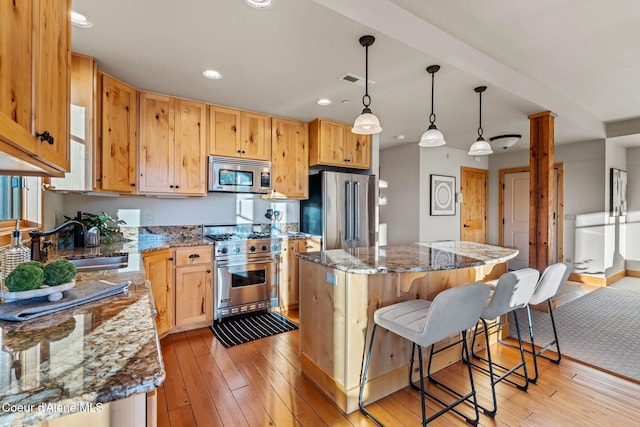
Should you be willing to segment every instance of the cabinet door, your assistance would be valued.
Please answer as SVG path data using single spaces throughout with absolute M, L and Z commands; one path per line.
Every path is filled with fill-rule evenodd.
M 136 139 L 137 97 L 135 88 L 127 85 L 107 75 L 102 75 L 101 116 L 102 123 L 101 131 L 100 165 L 101 175 L 100 182 L 102 190 L 123 193 L 136 193 L 136 170 L 137 144 Z
M 208 142 L 209 148 L 209 154 L 218 156 L 241 157 L 241 137 L 240 133 L 241 115 L 241 111 L 233 109 L 215 106 L 209 106 L 209 138 Z
M 174 132 L 174 99 L 163 95 L 140 92 L 140 124 L 139 128 L 140 136 L 139 169 L 139 192 L 158 193 L 172 193 L 175 181 L 173 174 L 175 161 Z
M 352 168 L 369 169 L 371 164 L 371 135 L 363 135 L 355 134 L 349 131 L 347 138 L 347 155 L 348 161 L 347 166 Z
M 342 166 L 347 164 L 347 153 L 345 152 L 346 142 L 346 129 L 344 124 L 321 120 L 320 125 L 319 154 L 319 159 L 321 164 Z
M 272 197 L 277 197 L 299 199 L 308 199 L 308 127 L 306 123 L 278 118 L 273 118 L 272 123 Z
M 242 129 L 241 136 L 242 141 L 241 148 L 241 156 L 245 158 L 268 161 L 271 161 L 271 117 L 266 115 L 242 111 L 241 118 Z
M 190 195 L 206 195 L 206 144 L 205 140 L 206 134 L 206 104 L 178 99 L 175 102 L 175 166 L 174 175 L 175 179 L 174 186 L 175 193 Z
M 175 323 L 177 327 L 188 325 L 193 323 L 211 321 L 213 320 L 213 282 L 212 265 L 193 265 L 195 266 L 177 267 L 175 270 L 175 275 L 176 291 L 175 295 L 176 303 L 176 312 Z
M 44 161 L 56 166 L 65 171 L 69 171 L 69 147 L 70 71 L 70 0 L 34 0 L 34 15 L 35 41 L 34 45 L 35 71 L 35 132 L 40 133 L 47 131 L 52 139 L 42 142 L 38 142 L 38 156 Z
M 33 0 L 0 1 L 0 64 L 2 64 L 0 71 L 0 112 L 8 121 L 12 121 L 31 134 L 32 92 L 32 38 Z M 25 149 L 35 153 L 36 139 L 28 138 L 29 145 Z M 6 129 L 2 129 L 3 136 Z
M 280 296 L 280 305 L 283 310 L 293 309 L 298 307 L 299 300 L 298 293 L 298 267 L 296 255 L 298 251 L 298 240 L 284 241 L 281 255 L 280 256 L 280 272 L 279 276 L 280 284 L 279 288 Z
M 164 249 L 144 254 L 143 259 L 146 277 L 150 282 L 154 305 L 157 312 L 155 319 L 158 335 L 162 336 L 168 333 L 173 325 L 174 301 L 173 297 L 174 281 L 172 249 Z

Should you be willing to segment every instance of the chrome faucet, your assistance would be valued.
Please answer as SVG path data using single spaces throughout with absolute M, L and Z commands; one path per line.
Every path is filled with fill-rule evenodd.
M 86 234 L 86 226 L 82 222 L 74 220 L 70 220 L 49 231 L 40 231 L 36 229 L 29 232 L 29 236 L 31 237 L 31 260 L 36 261 L 46 262 L 47 258 L 47 242 L 50 246 L 51 243 L 46 241 L 44 245 L 41 245 L 41 237 L 52 235 L 74 224 L 79 225 L 83 228 L 84 233 Z

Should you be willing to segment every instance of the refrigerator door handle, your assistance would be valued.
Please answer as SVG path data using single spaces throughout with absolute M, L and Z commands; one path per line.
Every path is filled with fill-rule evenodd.
M 345 228 L 344 226 L 345 234 L 345 241 L 348 242 L 353 239 L 353 191 L 352 186 L 353 182 L 349 181 L 345 181 L 345 216 L 344 214 L 345 221 Z
M 353 198 L 354 202 L 353 211 L 353 227 L 354 233 L 353 240 L 360 241 L 360 212 L 361 214 L 360 205 L 360 182 L 354 182 L 353 191 Z

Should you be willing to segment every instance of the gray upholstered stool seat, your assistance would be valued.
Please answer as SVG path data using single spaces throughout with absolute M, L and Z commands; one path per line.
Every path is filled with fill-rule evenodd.
M 511 368 L 506 368 L 492 361 L 490 347 L 488 322 L 504 315 L 517 309 L 526 307 L 536 288 L 540 275 L 537 270 L 529 268 L 506 273 L 501 276 L 494 288 L 490 301 L 484 308 L 480 316 L 480 321 L 483 326 L 482 332 L 485 337 L 487 359 L 474 354 L 475 358 L 485 360 L 488 364 L 488 368 L 475 364 L 474 365 L 488 373 L 491 384 L 493 409 L 483 408 L 486 414 L 493 417 L 497 410 L 497 403 L 495 385 L 503 380 L 513 384 L 525 391 L 528 386 L 528 378 L 523 347 L 517 319 L 515 320 L 521 359 L 520 363 Z M 520 375 L 523 380 L 524 384 L 519 384 L 507 378 L 513 374 L 518 375 L 520 368 L 524 373 Z M 478 326 L 476 326 L 473 339 L 472 349 L 474 348 L 475 338 L 478 333 Z M 496 366 L 505 372 L 500 375 L 495 372 Z M 501 323 L 497 323 L 492 326 L 499 327 Z
M 561 355 L 551 300 L 557 297 L 563 290 L 573 269 L 573 265 L 566 263 L 557 263 L 549 266 L 545 269 L 531 298 L 526 308 L 527 312 L 531 345 L 531 353 L 533 354 L 534 370 L 534 376 L 529 378 L 530 381 L 536 383 L 538 376 L 538 372 L 537 357 L 543 357 L 557 364 L 561 361 Z M 553 341 L 543 346 L 536 352 L 534 338 L 534 332 L 530 310 L 530 305 L 535 305 L 547 302 L 548 310 L 550 316 L 554 337 Z M 555 346 L 557 354 L 556 358 L 550 358 L 541 354 Z
M 466 331 L 477 323 L 489 293 L 489 287 L 482 283 L 477 282 L 448 289 L 439 293 L 432 302 L 418 299 L 402 302 L 378 309 L 374 314 L 374 322 L 360 386 L 359 405 L 361 411 L 381 426 L 382 424 L 365 409 L 363 402 L 363 394 L 368 372 L 376 327 L 380 326 L 402 337 L 412 341 L 413 345 L 409 376 L 409 384 L 421 392 L 423 426 L 447 411 L 451 410 L 464 417 L 467 422 L 476 425 L 479 419 L 477 402 L 466 341 Z M 464 395 L 442 384 L 431 377 L 430 369 L 433 356 L 435 343 L 458 333 L 462 334 L 461 344 L 466 357 L 471 391 Z M 427 376 L 430 380 L 458 398 L 455 402 L 448 404 L 437 397 L 425 392 L 422 350 L 422 346 L 431 346 Z M 444 408 L 430 417 L 426 416 L 425 394 L 444 406 Z M 413 366 L 416 347 L 418 351 L 420 374 L 420 388 L 414 385 L 412 379 Z M 455 408 L 464 401 L 472 402 L 476 418 L 470 418 Z M 454 345 L 450 343 L 446 348 Z

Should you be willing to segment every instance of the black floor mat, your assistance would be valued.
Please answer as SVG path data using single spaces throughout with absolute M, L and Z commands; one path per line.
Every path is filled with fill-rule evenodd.
M 273 335 L 293 330 L 298 328 L 298 326 L 281 315 L 275 312 L 271 312 L 216 321 L 211 328 L 217 339 L 222 343 L 225 348 Z

